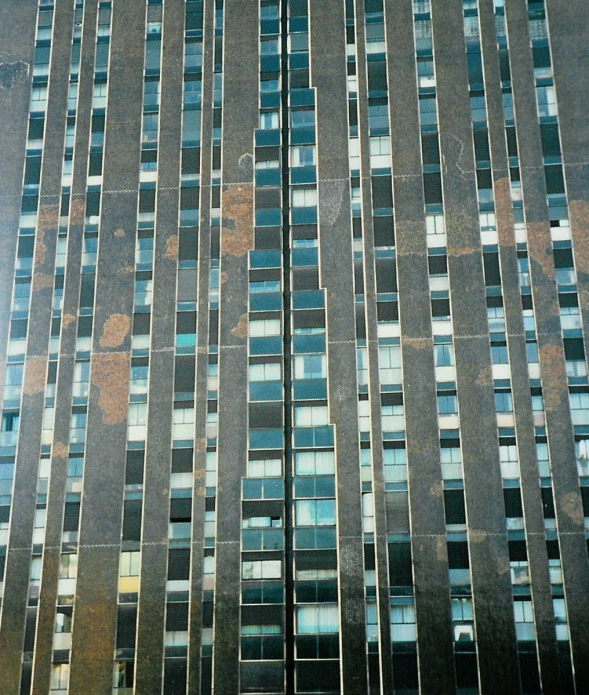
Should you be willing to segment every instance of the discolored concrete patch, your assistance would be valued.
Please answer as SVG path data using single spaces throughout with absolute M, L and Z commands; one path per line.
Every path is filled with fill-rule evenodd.
M 249 184 L 237 184 L 229 187 L 222 192 L 222 212 L 221 255 L 244 256 L 254 245 L 253 204 L 253 186 Z
M 109 425 L 119 424 L 126 419 L 128 406 L 128 385 L 130 362 L 130 355 L 124 351 L 116 353 L 95 353 L 91 369 L 91 379 L 93 384 L 98 387 L 100 391 L 98 403 L 102 411 L 103 423 Z
M 104 348 L 115 348 L 120 346 L 129 332 L 130 328 L 130 319 L 127 315 L 119 314 L 113 314 L 106 320 L 100 340 L 100 346 Z

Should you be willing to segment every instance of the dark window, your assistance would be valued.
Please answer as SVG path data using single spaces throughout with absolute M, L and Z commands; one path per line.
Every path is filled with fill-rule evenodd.
M 521 496 L 519 488 L 505 488 L 503 491 L 506 517 L 510 518 L 523 516 L 523 510 Z
M 183 549 L 172 549 L 169 551 L 168 580 L 184 580 L 189 578 L 190 562 L 190 550 L 182 548 Z
M 124 505 L 123 524 L 122 539 L 125 541 L 140 541 L 141 537 L 141 520 L 142 500 L 125 500 Z
M 117 624 L 116 648 L 135 648 L 135 642 L 137 615 L 137 605 L 118 605 Z
M 456 490 L 445 490 L 444 495 L 446 522 L 448 524 L 466 524 L 466 518 L 464 498 L 464 494 L 462 490 L 458 489 Z

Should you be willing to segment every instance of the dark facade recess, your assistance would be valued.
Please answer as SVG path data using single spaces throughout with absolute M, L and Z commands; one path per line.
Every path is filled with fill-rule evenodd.
M 589 127 L 589 17 L 583 0 L 0 0 L 0 695 L 587 695 L 589 691 Z

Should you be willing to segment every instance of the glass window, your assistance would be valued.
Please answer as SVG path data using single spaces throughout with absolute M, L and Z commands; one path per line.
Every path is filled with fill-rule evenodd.
M 309 500 L 299 500 L 295 502 L 296 522 L 297 526 L 314 526 L 335 525 L 336 521 L 335 514 L 335 499 L 311 499 Z
M 294 362 L 295 370 L 295 379 L 321 379 L 326 378 L 326 355 L 302 355 L 300 356 L 296 356 Z
M 323 475 L 335 473 L 335 457 L 333 451 L 324 451 L 318 452 L 310 451 L 308 452 L 297 452 L 295 455 L 295 471 L 296 475 Z
M 296 607 L 296 612 L 297 634 L 305 634 L 336 633 L 339 631 L 339 617 L 338 606 L 334 604 L 326 604 L 324 605 L 305 605 Z

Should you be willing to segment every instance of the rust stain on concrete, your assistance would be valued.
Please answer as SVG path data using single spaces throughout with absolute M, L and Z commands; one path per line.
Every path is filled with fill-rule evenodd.
M 98 402 L 102 412 L 103 424 L 112 425 L 123 422 L 127 418 L 128 398 L 128 385 L 130 362 L 129 354 L 125 352 L 118 353 L 101 353 L 95 354 L 92 364 L 91 373 L 91 379 L 93 384 L 98 387 L 100 392 Z
M 469 540 L 473 543 L 485 543 L 487 540 L 487 532 L 483 530 L 472 529 L 469 534 Z
M 40 273 L 35 273 L 32 282 L 33 291 L 37 292 L 38 291 L 49 288 L 52 288 L 54 283 L 54 279 L 51 275 Z
M 495 202 L 495 206 L 498 234 L 502 246 L 515 246 L 515 235 L 513 225 L 513 217 L 510 184 L 508 177 L 502 177 L 494 182 Z
M 447 562 L 447 546 L 445 538 L 439 535 L 436 539 L 436 557 L 439 562 Z
M 561 497 L 561 505 L 564 512 L 574 523 L 582 527 L 584 523 L 584 514 L 580 498 L 574 493 L 567 493 Z
M 220 274 L 220 285 L 222 285 L 226 283 L 228 279 L 228 273 L 224 271 L 223 270 Z
M 37 267 L 44 264 L 46 255 L 46 251 L 45 234 L 52 229 L 56 228 L 58 223 L 58 218 L 59 212 L 58 205 L 54 203 L 48 204 L 41 203 L 39 207 L 37 230 L 35 244 L 34 266 Z
M 430 496 L 431 496 L 435 498 L 439 498 L 443 497 L 443 487 L 441 481 L 436 481 L 430 488 L 430 493 L 429 491 Z
M 207 446 L 207 441 L 206 437 L 195 438 L 194 448 L 195 452 L 199 453 L 203 453 L 206 452 Z
M 75 319 L 76 317 L 72 314 L 67 313 L 62 315 L 62 325 L 64 328 L 71 324 Z
M 125 236 L 125 231 L 121 228 L 115 229 L 114 236 L 120 238 Z
M 222 214 L 221 251 L 222 256 L 231 255 L 240 257 L 246 254 L 254 245 L 253 204 L 253 186 L 249 184 L 240 184 L 231 186 L 224 190 L 222 196 Z
M 82 225 L 84 220 L 85 212 L 85 198 L 72 198 L 70 204 L 70 226 L 78 225 Z
M 539 350 L 541 369 L 542 367 L 544 408 L 547 413 L 557 411 L 561 406 L 563 394 L 566 390 L 563 391 L 563 384 L 558 375 L 559 370 L 554 367 L 558 362 L 563 360 L 563 354 L 560 346 L 553 344 L 541 345 Z
M 537 279 L 539 273 L 549 280 L 555 280 L 555 274 L 550 237 L 550 232 L 548 224 L 544 222 L 527 223 L 527 231 L 529 255 L 532 277 Z
M 406 336 L 402 338 L 402 346 L 418 350 L 423 350 L 432 349 L 433 343 L 433 338 L 411 338 Z
M 246 314 L 242 314 L 237 325 L 230 332 L 237 337 L 242 338 L 247 338 L 248 332 L 248 317 L 247 312 Z
M 35 356 L 26 359 L 25 368 L 25 377 L 23 387 L 23 391 L 25 395 L 31 396 L 44 391 L 45 387 L 47 371 L 47 356 Z
M 179 243 L 179 239 L 178 235 L 171 235 L 167 240 L 164 255 L 166 259 L 172 260 L 176 260 L 178 255 Z
M 480 386 L 487 386 L 493 384 L 493 373 L 491 367 L 487 367 L 480 371 L 475 381 L 476 384 Z
M 119 314 L 112 314 L 105 322 L 100 340 L 100 346 L 104 348 L 115 348 L 120 346 L 129 332 L 130 328 L 130 319 L 127 315 Z
M 68 457 L 68 453 L 69 449 L 67 445 L 61 442 L 55 442 L 52 449 L 52 454 L 53 458 L 58 458 L 65 459 Z

